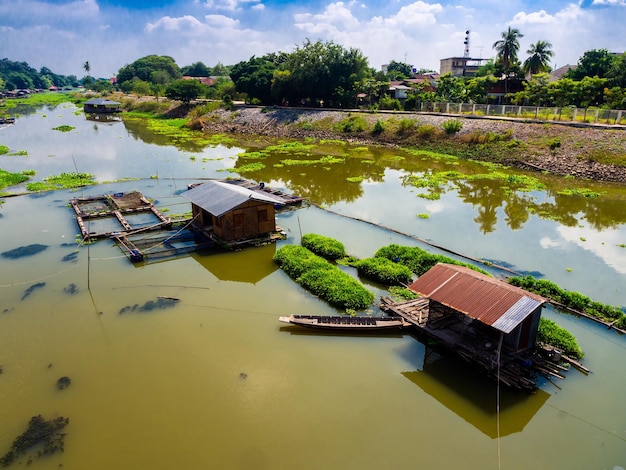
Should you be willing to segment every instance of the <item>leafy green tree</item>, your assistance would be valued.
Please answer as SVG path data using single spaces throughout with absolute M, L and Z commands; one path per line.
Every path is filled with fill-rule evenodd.
M 604 99 L 607 106 L 612 109 L 626 109 L 626 89 L 619 87 L 614 87 L 612 88 L 606 88 L 604 91 Z
M 184 79 L 179 79 L 170 83 L 165 90 L 165 96 L 172 100 L 177 100 L 186 103 L 196 99 L 205 92 L 205 86 L 200 83 L 200 81 L 193 79 L 188 80 Z
M 356 84 L 360 82 L 371 73 L 367 60 L 357 48 L 346 49 L 333 42 L 311 41 L 307 39 L 302 46 L 298 46 L 295 51 L 287 56 L 286 62 L 282 64 L 281 69 L 290 71 L 291 90 L 293 94 L 287 99 L 293 103 L 298 102 L 302 103 L 317 104 L 323 102 L 325 106 L 352 106 L 356 101 Z
M 489 90 L 499 81 L 492 75 L 465 78 L 466 96 L 466 100 L 476 103 L 485 103 L 487 102 Z
M 112 83 L 108 80 L 104 79 L 97 79 L 93 85 L 93 90 L 102 93 L 110 92 L 113 91 L 114 87 Z
M 206 77 L 211 75 L 211 71 L 204 63 L 200 62 L 196 62 L 192 64 L 181 68 L 181 73 L 186 76 L 197 77 Z
M 484 64 L 479 67 L 475 75 L 477 77 L 483 77 L 491 75 L 495 75 L 496 67 L 495 68 L 495 63 L 493 59 L 488 59 Z
M 412 76 L 412 69 L 411 65 L 393 60 L 387 65 L 387 74 L 390 80 L 401 80 Z
M 581 58 L 580 58 L 576 67 L 568 71 L 566 77 L 575 80 L 581 80 L 585 77 L 592 77 L 597 76 L 600 78 L 604 78 L 611 69 L 615 60 L 615 56 L 606 49 L 594 49 L 585 52 Z
M 606 78 L 609 78 L 609 87 L 617 87 L 626 88 L 626 53 L 622 53 L 614 58 L 611 66 L 609 70 L 606 74 Z
M 240 93 L 244 93 L 248 96 L 249 100 L 257 100 L 262 104 L 272 104 L 274 100 L 272 93 L 272 83 L 277 66 L 272 56 L 265 56 L 257 58 L 254 56 L 247 61 L 243 61 L 233 66 L 230 75 L 235 85 L 235 89 Z
M 220 62 L 218 62 L 211 70 L 211 74 L 209 75 L 220 77 L 225 77 L 230 75 L 230 72 L 232 67 L 229 67 L 224 65 Z
M 454 77 L 449 73 L 440 76 L 437 85 L 437 99 L 442 101 L 455 102 L 461 102 L 465 101 L 466 95 L 466 89 L 464 80 L 460 77 Z
M 517 54 L 520 47 L 519 38 L 523 37 L 519 30 L 515 28 L 508 27 L 507 31 L 501 33 L 501 39 L 495 42 L 492 47 L 496 50 L 497 54 L 496 62 L 500 62 L 502 65 L 505 78 L 505 94 L 508 93 L 508 82 L 512 67 L 518 64 Z
M 548 94 L 552 103 L 553 103 L 557 106 L 561 107 L 569 105 L 576 105 L 580 100 L 577 82 L 569 78 L 561 78 L 563 79 L 550 83 L 548 86 Z
M 522 92 L 517 93 L 513 101 L 517 104 L 531 104 L 537 106 L 545 106 L 551 104 L 551 99 L 548 88 L 549 80 L 549 74 L 545 73 L 541 73 L 537 74 L 533 74 L 531 79 L 523 83 L 524 89 Z
M 131 64 L 122 67 L 118 72 L 117 77 L 119 85 L 122 87 L 125 82 L 135 79 L 151 83 L 169 83 L 182 77 L 180 69 L 172 57 L 164 56 L 150 55 L 137 60 Z
M 539 40 L 534 45 L 533 43 L 527 51 L 528 57 L 523 64 L 523 71 L 531 76 L 535 74 L 548 71 L 551 57 L 553 56 L 552 45 L 549 41 Z

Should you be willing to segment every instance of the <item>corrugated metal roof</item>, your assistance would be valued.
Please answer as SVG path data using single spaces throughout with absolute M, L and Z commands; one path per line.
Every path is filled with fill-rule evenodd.
M 114 101 L 102 98 L 94 98 L 90 100 L 85 102 L 84 104 L 91 105 L 120 105 L 121 103 Z
M 283 205 L 282 201 L 267 194 L 253 191 L 243 187 L 226 183 L 219 181 L 210 180 L 193 188 L 182 194 L 186 198 L 196 205 L 217 217 L 239 206 L 249 200 L 263 201 L 269 203 Z
M 547 299 L 462 266 L 439 263 L 421 276 L 408 288 L 425 296 L 505 333 L 509 333 Z

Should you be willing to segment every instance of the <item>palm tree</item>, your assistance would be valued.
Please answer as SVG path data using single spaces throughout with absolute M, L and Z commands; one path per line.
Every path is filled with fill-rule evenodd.
M 503 66 L 505 75 L 505 95 L 508 90 L 508 78 L 511 66 L 517 62 L 517 53 L 520 47 L 519 40 L 517 40 L 523 36 L 518 29 L 509 27 L 507 31 L 502 33 L 501 34 L 502 39 L 495 42 L 492 47 L 497 51 L 497 59 L 500 60 Z
M 527 52 L 530 56 L 523 62 L 523 69 L 525 73 L 532 75 L 546 71 L 549 67 L 550 59 L 553 55 L 552 46 L 550 42 L 542 40 L 538 40 L 537 43 L 531 45 Z
M 89 75 L 91 68 L 91 66 L 89 62 L 90 61 L 86 61 L 82 66 L 88 76 Z

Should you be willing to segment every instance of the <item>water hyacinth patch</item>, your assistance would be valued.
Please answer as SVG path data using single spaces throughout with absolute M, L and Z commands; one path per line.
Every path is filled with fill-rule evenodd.
M 361 283 L 326 260 L 300 245 L 286 245 L 279 249 L 274 256 L 274 261 L 294 280 L 315 295 L 340 308 L 359 310 L 367 308 L 374 300 L 374 294 L 365 288 Z
M 346 256 L 346 252 L 345 247 L 342 243 L 335 239 L 317 234 L 311 233 L 302 236 L 302 241 L 301 239 L 302 246 L 308 249 L 314 253 L 326 259 L 335 260 Z
M 378 257 L 364 259 L 356 263 L 356 267 L 360 275 L 367 278 L 389 286 L 400 286 L 410 283 L 413 274 L 409 268 L 401 264 L 392 261 L 386 258 Z

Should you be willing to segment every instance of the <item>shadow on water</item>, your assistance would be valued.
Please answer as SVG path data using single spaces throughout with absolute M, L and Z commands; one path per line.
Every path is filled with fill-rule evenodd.
M 498 392 L 496 383 L 480 375 L 465 363 L 455 358 L 442 356 L 427 347 L 422 370 L 408 371 L 401 374 L 440 403 L 490 438 L 502 437 L 522 431 L 546 402 L 551 395 L 539 388 L 533 395 L 500 387 L 500 401 L 499 434 L 497 419 L 497 407 Z
M 197 252 L 190 255 L 194 259 L 217 278 L 222 281 L 229 281 L 255 284 L 271 274 L 279 268 L 272 259 L 276 251 L 276 244 L 270 244 L 263 246 L 250 248 L 234 252 Z

